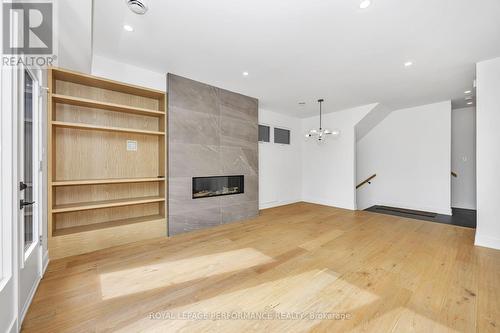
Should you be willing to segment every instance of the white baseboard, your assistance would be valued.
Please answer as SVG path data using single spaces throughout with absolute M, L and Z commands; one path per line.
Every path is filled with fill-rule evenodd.
M 301 200 L 304 202 L 315 204 L 337 208 L 349 210 L 356 210 L 355 207 L 345 205 L 336 203 L 333 203 L 327 200 L 315 198 L 305 198 Z
M 21 312 L 21 315 L 19 319 L 19 325 L 23 325 L 22 324 L 30 306 L 33 300 L 35 294 L 38 288 L 41 278 L 37 280 L 32 289 L 30 291 L 28 297 L 28 299 L 24 307 Z
M 42 261 L 42 272 L 41 277 L 43 277 L 46 271 L 50 260 L 49 261 L 48 251 L 47 251 L 43 254 Z
M 282 206 L 297 203 L 302 201 L 299 199 L 295 199 L 297 200 L 278 201 L 269 202 L 265 203 L 261 203 L 259 206 L 259 209 L 267 209 Z
M 476 246 L 491 248 L 493 249 L 500 250 L 500 239 L 494 238 L 488 236 L 480 235 L 476 232 L 475 243 Z

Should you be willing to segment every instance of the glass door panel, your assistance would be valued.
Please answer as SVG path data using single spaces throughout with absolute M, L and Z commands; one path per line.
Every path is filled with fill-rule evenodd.
M 24 228 L 23 239 L 24 237 L 24 249 L 27 250 L 33 242 L 34 234 L 33 203 L 33 195 L 34 191 L 33 186 L 33 171 L 34 167 L 33 162 L 33 93 L 33 80 L 27 71 L 24 72 L 24 112 L 22 121 L 24 126 L 23 141 L 23 182 L 19 185 L 24 194 L 21 203 L 21 209 L 23 210 Z

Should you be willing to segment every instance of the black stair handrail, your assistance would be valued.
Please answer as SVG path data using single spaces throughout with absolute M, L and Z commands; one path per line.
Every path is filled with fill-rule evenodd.
M 368 178 L 367 179 L 356 186 L 356 189 L 358 189 L 366 184 L 371 184 L 371 180 L 373 180 L 376 176 L 377 178 L 377 174 L 374 174 Z

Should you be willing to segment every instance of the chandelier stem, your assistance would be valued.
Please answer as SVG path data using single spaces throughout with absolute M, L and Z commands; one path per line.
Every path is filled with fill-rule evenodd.
M 322 107 L 320 102 L 320 131 L 322 128 Z
M 322 128 L 322 102 L 325 100 L 321 99 L 319 100 L 318 101 L 320 105 L 320 124 L 319 129 L 321 132 Z

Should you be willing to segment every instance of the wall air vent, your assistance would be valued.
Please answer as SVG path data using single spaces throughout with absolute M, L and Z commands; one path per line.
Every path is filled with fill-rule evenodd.
M 148 10 L 148 8 L 144 0 L 125 0 L 127 5 L 131 11 L 137 14 L 141 15 L 145 14 Z

